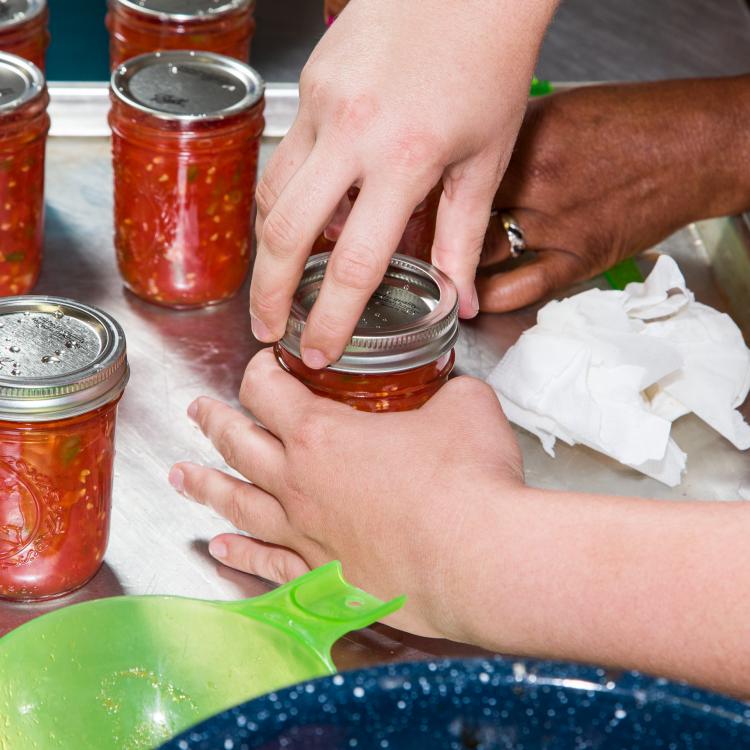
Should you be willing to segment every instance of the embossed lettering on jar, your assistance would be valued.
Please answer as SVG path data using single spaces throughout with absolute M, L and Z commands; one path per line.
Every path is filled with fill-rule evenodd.
M 44 72 L 45 64 L 46 51 L 49 43 L 48 20 L 48 9 L 46 0 L 1 0 L 0 5 L 0 51 L 17 55 L 31 62 Z
M 118 324 L 102 311 L 60 297 L 10 297 L 0 301 L 0 599 L 35 600 L 60 596 L 85 584 L 101 567 L 109 536 L 116 411 L 129 375 L 124 334 Z
M 254 12 L 255 0 L 109 0 L 106 24 L 110 34 L 110 60 L 112 68 L 138 55 L 162 50 L 196 50 L 214 52 L 248 62 L 255 28 Z
M 279 363 L 314 392 L 364 411 L 379 412 L 407 411 L 422 406 L 447 380 L 454 366 L 454 346 L 458 336 L 458 309 L 456 288 L 446 276 L 426 262 L 400 255 L 394 255 L 382 283 L 370 299 L 351 340 L 340 360 L 324 370 L 313 370 L 305 366 L 300 357 L 300 343 L 307 316 L 318 296 L 330 253 L 310 257 L 294 299 L 286 333 L 275 349 Z
M 38 278 L 41 268 L 44 225 L 44 167 L 46 140 L 50 122 L 47 112 L 48 96 L 43 75 L 30 61 L 0 52 L 0 296 L 23 294 L 31 290 Z
M 177 308 L 198 307 L 218 303 L 235 294 L 245 280 L 249 266 L 252 229 L 252 212 L 260 139 L 263 129 L 263 82 L 251 67 L 230 58 L 209 53 L 180 51 L 149 54 L 131 60 L 112 75 L 111 116 L 115 203 L 115 243 L 119 268 L 127 288 L 150 302 Z

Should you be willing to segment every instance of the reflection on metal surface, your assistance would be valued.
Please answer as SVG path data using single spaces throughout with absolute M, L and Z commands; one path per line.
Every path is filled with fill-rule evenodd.
M 716 221 L 700 222 L 694 226 L 694 238 L 697 246 L 706 248 L 713 274 L 727 302 L 729 311 L 742 330 L 746 341 L 750 346 L 750 217 L 746 215 L 720 222 Z
M 133 378 L 121 406 L 116 467 L 112 537 L 104 568 L 86 588 L 64 599 L 37 605 L 0 604 L 0 634 L 56 606 L 118 593 L 183 595 L 211 599 L 231 599 L 263 593 L 268 584 L 218 565 L 207 554 L 206 541 L 230 527 L 205 508 L 187 502 L 172 491 L 166 478 L 171 463 L 185 458 L 221 467 L 216 454 L 184 415 L 188 404 L 203 393 L 237 406 L 237 393 L 246 361 L 261 347 L 252 340 L 247 312 L 247 288 L 226 304 L 200 311 L 176 312 L 153 307 L 124 292 L 116 269 L 112 241 L 111 167 L 107 138 L 52 138 L 48 152 L 46 261 L 37 292 L 72 297 L 101 307 L 115 316 L 125 329 Z M 529 482 L 533 485 L 674 499 L 737 499 L 740 486 L 750 486 L 750 460 L 696 418 L 688 417 L 675 424 L 675 437 L 690 455 L 684 484 L 672 490 L 581 447 L 559 446 L 557 459 L 548 458 L 535 438 L 519 432 Z M 340 640 L 333 654 L 339 668 L 351 668 L 387 661 L 425 658 L 434 655 L 475 655 L 483 653 L 470 647 L 408 636 L 382 625 Z M 458 371 L 484 377 L 524 330 L 535 323 L 536 307 L 505 315 L 483 316 L 464 325 L 457 349 Z M 699 301 L 727 310 L 725 298 L 713 275 L 708 234 L 681 231 L 658 248 L 676 257 Z M 261 160 L 266 160 L 275 143 L 269 140 L 263 146 Z M 724 220 L 711 223 L 719 237 L 728 225 Z M 644 271 L 652 265 L 654 256 L 641 258 Z M 743 414 L 750 417 L 750 404 L 744 404 Z M 287 97 L 285 113 L 293 111 Z
M 91 83 L 53 83 L 49 84 L 50 100 L 49 112 L 52 122 L 50 135 L 56 137 L 85 138 L 108 137 L 110 132 L 107 120 L 109 109 L 109 87 L 106 83 L 93 82 Z M 283 136 L 289 129 L 296 116 L 298 105 L 298 86 L 293 84 L 266 83 L 264 116 L 266 121 L 265 137 L 276 138 Z

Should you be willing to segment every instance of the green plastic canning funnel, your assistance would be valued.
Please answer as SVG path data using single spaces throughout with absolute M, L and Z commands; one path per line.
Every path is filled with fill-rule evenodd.
M 243 701 L 290 684 L 335 672 L 329 651 L 336 640 L 349 631 L 364 627 L 402 607 L 403 598 L 385 603 L 344 582 L 339 563 L 330 563 L 258 598 L 230 603 L 155 596 L 110 598 L 66 607 L 33 620 L 0 639 L 0 750 L 148 750 L 200 720 Z

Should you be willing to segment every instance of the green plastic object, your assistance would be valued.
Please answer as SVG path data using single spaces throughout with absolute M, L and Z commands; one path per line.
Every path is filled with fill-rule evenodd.
M 618 290 L 624 290 L 629 283 L 636 282 L 643 282 L 644 278 L 636 262 L 633 258 L 629 258 L 614 266 L 604 273 L 605 278 L 612 288 Z
M 340 563 L 329 563 L 259 598 L 227 603 L 172 597 L 115 597 L 62 608 L 31 621 L 0 639 L 0 746 L 1 750 L 150 750 L 195 723 L 240 702 L 300 681 L 335 673 L 330 651 L 335 641 L 347 632 L 367 626 L 402 607 L 404 597 L 385 603 L 343 581 Z
M 536 96 L 540 96 L 552 93 L 553 88 L 549 81 L 541 80 L 534 76 L 531 85 L 530 94 L 532 97 Z

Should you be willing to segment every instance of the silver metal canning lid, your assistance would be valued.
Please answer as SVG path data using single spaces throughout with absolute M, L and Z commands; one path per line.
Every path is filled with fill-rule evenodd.
M 387 373 L 415 368 L 432 362 L 452 349 L 458 337 L 458 296 L 453 283 L 442 272 L 425 262 L 398 254 L 393 256 L 383 281 L 369 301 L 350 342 L 340 360 L 330 366 L 331 370 L 352 373 Z M 295 356 L 300 357 L 300 341 L 308 314 L 318 296 L 330 254 L 313 255 L 307 262 L 303 276 L 294 297 L 286 332 L 279 344 Z
M 23 24 L 42 13 L 47 6 L 46 0 L 0 0 L 0 30 L 6 30 L 12 27 Z
M 140 55 L 119 66 L 112 74 L 111 85 L 114 95 L 130 106 L 159 118 L 183 121 L 221 119 L 250 109 L 263 98 L 264 82 L 253 68 L 235 59 L 209 52 L 189 51 L 166 51 Z
M 42 296 L 19 296 L 0 299 L 0 421 L 41 422 L 76 416 L 97 408 L 121 396 L 129 377 L 125 336 L 119 324 L 103 311 L 68 299 Z
M 32 63 L 16 55 L 0 52 L 0 115 L 5 114 L 33 100 L 43 92 L 45 87 L 45 80 L 41 71 Z
M 163 18 L 170 21 L 185 22 L 196 20 L 208 20 L 227 13 L 252 7 L 255 0 L 114 0 L 115 3 L 134 11 Z

